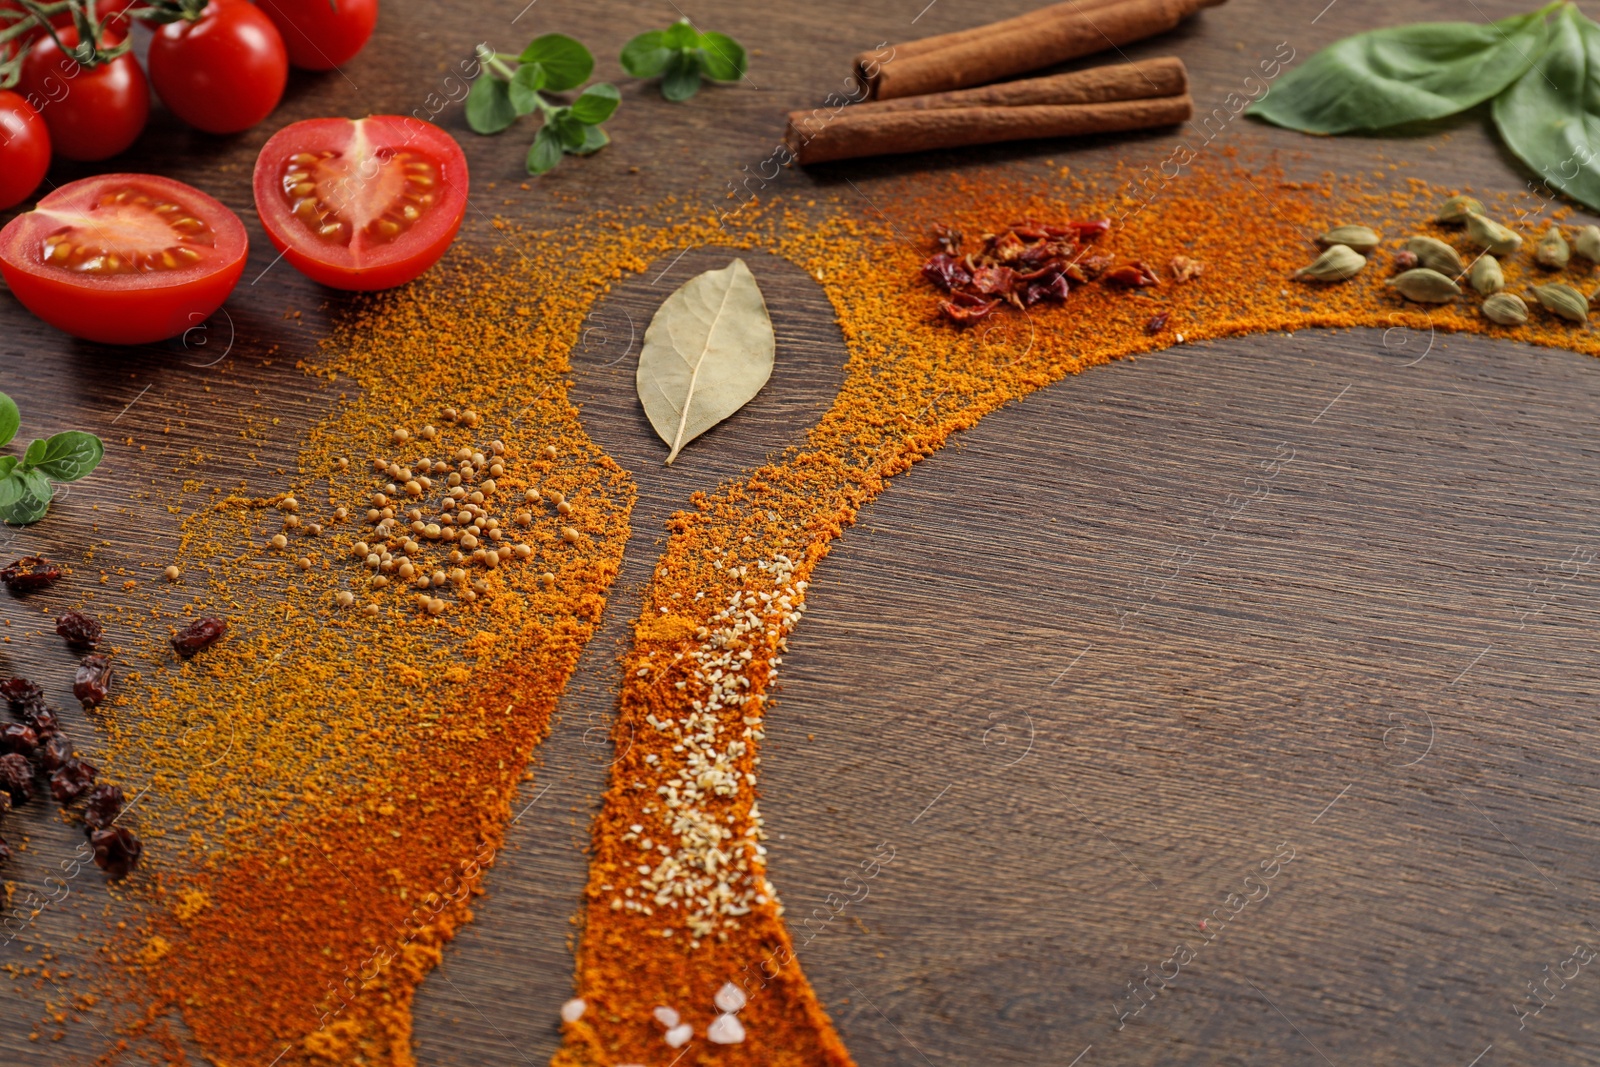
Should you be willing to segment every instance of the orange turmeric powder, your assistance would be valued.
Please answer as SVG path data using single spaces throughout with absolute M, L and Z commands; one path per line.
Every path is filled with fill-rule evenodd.
M 1541 313 L 1518 331 L 1487 324 L 1472 306 L 1406 306 L 1384 287 L 1381 258 L 1348 284 L 1315 287 L 1287 279 L 1315 253 L 1309 237 L 1339 222 L 1366 222 L 1396 242 L 1411 231 L 1455 238 L 1425 223 L 1442 192 L 1417 184 L 1371 192 L 1284 181 L 1256 170 L 1249 178 L 1205 171 L 1120 222 L 1100 243 L 1107 254 L 1163 265 L 1178 254 L 1204 263 L 1201 278 L 1134 294 L 1086 285 L 1060 306 L 1007 310 L 966 331 L 939 319 L 935 291 L 917 274 L 933 223 L 977 234 L 1017 219 L 1124 214 L 1110 188 L 1051 180 L 1047 190 L 985 175 L 912 181 L 875 199 L 893 218 L 852 202 L 770 204 L 723 225 L 687 212 L 669 224 L 609 216 L 578 223 L 586 233 L 508 234 L 494 264 L 455 258 L 409 289 L 372 298 L 340 326 L 307 375 L 340 397 L 304 443 L 296 469 L 253 489 L 187 504 L 178 565 L 196 591 L 191 611 L 228 617 L 230 637 L 183 665 L 160 653 L 165 629 L 151 626 L 149 660 L 110 713 L 107 771 L 131 787 L 153 786 L 139 813 L 149 845 L 145 924 L 112 945 L 117 966 L 142 997 L 141 1020 L 174 1010 L 218 1062 L 412 1064 L 410 1001 L 481 890 L 530 758 L 616 575 L 634 496 L 628 477 L 588 439 L 564 389 L 570 350 L 609 282 L 694 243 L 768 248 L 804 266 L 828 292 L 851 356 L 842 389 L 807 441 L 675 516 L 626 660 L 617 729 L 635 740 L 616 765 L 597 821 L 575 988 L 585 1010 L 566 1024 L 561 1067 L 632 1063 L 844 1065 L 852 1062 L 800 969 L 764 864 L 758 794 L 764 708 L 813 570 L 863 505 L 900 473 L 997 408 L 1083 369 L 1169 344 L 1306 326 L 1470 330 L 1600 354 L 1595 338 Z M 366 512 L 406 487 L 373 459 L 421 472 L 420 459 L 482 450 L 498 439 L 508 462 L 482 506 L 533 552 L 425 591 L 437 615 L 395 576 L 350 553 L 374 534 Z M 692 1035 L 675 1051 L 655 1007 L 672 1007 Z M 426 533 L 417 558 L 456 569 Z M 1163 334 L 1145 333 L 1154 311 L 1171 314 Z M 1505 266 L 1512 289 L 1529 272 L 1516 261 Z M 557 522 L 552 490 L 575 509 Z M 279 531 L 291 536 L 287 554 L 267 547 Z M 569 522 L 583 533 L 575 545 L 558 536 Z

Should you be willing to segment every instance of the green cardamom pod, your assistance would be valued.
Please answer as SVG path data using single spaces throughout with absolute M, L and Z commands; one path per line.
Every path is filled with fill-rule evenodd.
M 1525 302 L 1514 294 L 1498 292 L 1489 296 L 1482 305 L 1482 311 L 1485 317 L 1498 324 L 1507 326 L 1520 325 L 1527 321 L 1529 313 Z
M 1415 255 L 1420 266 L 1436 271 L 1452 278 L 1459 276 L 1465 269 L 1458 253 L 1453 247 L 1444 242 L 1434 238 L 1423 236 L 1415 236 L 1408 239 L 1406 249 Z
M 1469 275 L 1470 283 L 1477 292 L 1486 296 L 1498 292 L 1504 288 L 1503 271 L 1497 259 L 1492 255 L 1485 253 L 1474 262 Z
M 1437 222 L 1447 224 L 1460 224 L 1465 222 L 1467 215 L 1474 213 L 1482 215 L 1485 207 L 1478 200 L 1464 195 L 1455 195 L 1446 199 L 1435 218 Z
M 1309 265 L 1295 272 L 1294 277 L 1324 282 L 1342 281 L 1353 277 L 1363 269 L 1367 262 L 1364 256 L 1345 245 L 1335 244 L 1329 247 Z
M 1336 245 L 1344 245 L 1363 255 L 1368 254 L 1378 247 L 1381 238 L 1379 234 L 1367 227 L 1356 225 L 1341 225 L 1330 230 L 1316 238 L 1317 243 L 1325 247 Z
M 1589 309 L 1588 299 L 1582 293 L 1571 286 L 1563 283 L 1552 283 L 1534 287 L 1532 291 L 1542 306 L 1559 317 L 1577 323 L 1586 323 Z
M 1566 268 L 1570 258 L 1570 248 L 1558 228 L 1552 225 L 1539 240 L 1535 250 L 1535 259 L 1539 265 L 1548 269 L 1558 270 Z
M 1389 280 L 1387 284 L 1409 300 L 1428 303 L 1443 303 L 1451 301 L 1462 292 L 1457 283 L 1447 276 L 1432 269 L 1419 267 L 1405 272 Z
M 1509 229 L 1479 213 L 1470 213 L 1465 218 L 1468 236 L 1474 244 L 1497 256 L 1502 256 L 1514 253 L 1521 247 L 1522 238 Z
M 1574 243 L 1574 251 L 1579 255 L 1593 262 L 1600 263 L 1600 227 L 1589 225 L 1581 228 Z

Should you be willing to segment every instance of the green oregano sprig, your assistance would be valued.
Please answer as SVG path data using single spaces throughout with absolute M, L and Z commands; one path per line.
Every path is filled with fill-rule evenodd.
M 745 75 L 747 68 L 746 53 L 742 46 L 724 34 L 698 32 L 685 17 L 662 31 L 651 31 L 636 36 L 625 45 L 620 56 L 621 65 L 630 76 L 645 78 L 661 76 L 661 94 L 666 99 L 674 102 L 689 99 L 699 90 L 702 76 L 717 81 L 737 81 Z
M 99 437 L 82 431 L 67 431 L 30 443 L 22 457 L 0 455 L 0 521 L 16 525 L 32 523 L 44 518 L 54 494 L 53 484 L 77 481 L 92 472 L 103 459 L 104 447 Z M 0 447 L 10 442 L 20 427 L 20 411 L 9 395 L 0 393 Z
M 520 55 L 498 53 L 481 44 L 476 52 L 483 69 L 469 92 L 465 106 L 468 123 L 476 133 L 488 135 L 501 132 L 522 116 L 538 110 L 545 119 L 530 148 L 526 163 L 529 174 L 543 174 L 557 166 L 564 154 L 588 155 L 609 144 L 609 137 L 599 126 L 611 116 L 620 102 L 620 92 L 610 83 L 591 84 L 569 106 L 550 103 L 542 93 L 571 91 L 589 78 L 595 64 L 591 53 L 578 41 L 562 34 L 547 34 L 534 39 Z
M 1545 182 L 1591 208 L 1600 209 L 1600 148 L 1600 92 L 1600 66 L 1589 58 L 1600 54 L 1600 27 L 1567 0 L 1555 0 L 1537 10 L 1487 23 L 1457 22 L 1419 23 L 1373 30 L 1336 41 L 1290 71 L 1249 109 L 1249 114 L 1305 133 L 1328 134 L 1371 131 L 1446 118 L 1489 100 L 1496 129 L 1507 146 Z

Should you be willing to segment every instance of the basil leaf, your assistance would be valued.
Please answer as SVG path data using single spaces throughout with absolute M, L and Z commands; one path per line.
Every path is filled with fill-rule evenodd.
M 1597 170 L 1594 144 L 1600 144 L 1600 26 L 1569 5 L 1558 15 L 1548 47 L 1532 68 L 1493 103 L 1493 118 L 1506 145 L 1548 184 L 1592 208 L 1600 208 L 1600 174 Z
M 593 57 L 581 43 L 570 37 L 559 34 L 548 34 L 537 38 L 529 44 L 519 58 L 522 63 L 539 63 L 545 70 L 544 88 L 559 92 L 574 88 L 589 78 L 594 66 Z
M 22 464 L 25 470 L 34 467 L 43 456 L 48 444 L 45 440 L 36 439 L 30 443 L 25 451 Z
M 592 126 L 606 121 L 616 109 L 620 101 L 620 94 L 616 87 L 608 83 L 600 83 L 587 87 L 571 106 L 571 114 L 579 122 Z
M 46 442 L 42 457 L 33 464 L 35 470 L 57 482 L 72 482 L 85 477 L 98 466 L 104 455 L 103 443 L 94 435 L 80 431 L 68 431 L 53 435 Z
M 7 444 L 15 435 L 20 426 L 20 412 L 15 402 L 6 394 L 0 392 L 0 446 Z
M 474 82 L 467 98 L 465 112 L 469 126 L 477 133 L 486 135 L 498 133 L 511 125 L 519 116 L 510 99 L 508 83 L 485 73 Z
M 1486 24 L 1462 22 L 1421 23 L 1366 32 L 1336 42 L 1287 73 L 1248 113 L 1275 124 L 1308 133 L 1330 134 L 1377 129 L 1449 116 L 1495 96 L 1527 71 L 1544 48 L 1548 33 L 1545 17 L 1558 3 L 1537 11 Z
M 576 148 L 569 148 L 568 151 L 577 155 L 587 155 L 599 150 L 609 144 L 609 136 L 598 126 L 591 125 L 584 127 L 585 140 L 582 145 Z
M 526 166 L 529 173 L 536 175 L 544 174 L 560 163 L 563 152 L 563 146 L 560 138 L 548 123 L 540 129 L 533 142 L 527 155 Z
M 662 39 L 663 47 L 673 50 L 685 50 L 692 49 L 697 46 L 699 35 L 686 18 L 676 22 L 663 32 Z
M 0 520 L 16 525 L 21 525 L 36 522 L 46 514 L 53 492 L 48 479 L 38 470 L 12 476 L 23 484 L 23 491 L 14 502 L 0 509 Z
M 663 45 L 664 34 L 660 31 L 649 31 L 635 37 L 624 46 L 620 56 L 621 65 L 630 76 L 644 78 L 654 77 L 662 72 L 672 52 Z
M 508 92 L 510 102 L 518 115 L 525 115 L 537 110 L 541 101 L 538 90 L 545 87 L 547 72 L 541 63 L 535 62 L 521 65 L 516 71 L 509 85 Z
M 728 36 L 718 33 L 701 33 L 698 44 L 702 52 L 702 70 L 710 78 L 720 81 L 736 81 L 743 77 L 747 69 L 747 59 L 743 47 Z
M 670 57 L 662 82 L 662 96 L 668 100 L 677 102 L 689 99 L 700 89 L 700 74 L 699 65 L 692 52 L 675 52 Z
M 0 509 L 8 508 L 21 498 L 25 491 L 25 483 L 23 478 L 8 471 L 0 479 Z

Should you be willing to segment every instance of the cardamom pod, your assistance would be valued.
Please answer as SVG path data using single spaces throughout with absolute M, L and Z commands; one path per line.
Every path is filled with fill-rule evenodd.
M 1446 199 L 1435 218 L 1436 222 L 1447 224 L 1460 224 L 1465 222 L 1468 214 L 1484 214 L 1484 207 L 1478 200 L 1464 195 L 1455 195 Z
M 1552 225 L 1539 240 L 1535 250 L 1535 259 L 1539 265 L 1548 269 L 1558 270 L 1566 268 L 1570 258 L 1570 248 L 1558 228 Z
M 1421 267 L 1433 270 L 1452 278 L 1459 276 L 1465 269 L 1458 253 L 1453 247 L 1444 242 L 1434 238 L 1423 236 L 1415 236 L 1408 239 L 1406 249 L 1416 256 Z
M 1589 225 L 1581 228 L 1574 243 L 1574 251 L 1579 255 L 1593 262 L 1600 263 L 1600 227 Z
M 1295 272 L 1294 277 L 1324 282 L 1335 282 L 1349 279 L 1361 271 L 1367 262 L 1364 256 L 1344 244 L 1332 244 L 1309 265 Z
M 1529 312 L 1525 302 L 1514 294 L 1498 292 L 1489 296 L 1482 305 L 1482 311 L 1485 317 L 1498 324 L 1509 326 L 1520 325 L 1527 321 Z
M 1560 317 L 1576 323 L 1586 323 L 1590 304 L 1584 294 L 1569 285 L 1562 283 L 1552 283 L 1534 287 L 1532 291 L 1538 300 L 1547 310 Z
M 1498 292 L 1504 288 L 1504 276 L 1498 260 L 1493 256 L 1485 253 L 1474 262 L 1469 275 L 1470 283 L 1477 292 L 1486 296 Z
M 1430 303 L 1444 303 L 1450 301 L 1461 294 L 1461 289 L 1450 277 L 1429 268 L 1418 268 L 1404 272 L 1386 282 L 1408 300 Z
M 1509 229 L 1479 213 L 1469 213 L 1465 218 L 1468 236 L 1474 244 L 1497 256 L 1502 256 L 1514 253 L 1521 247 L 1522 241 L 1521 237 Z
M 1367 227 L 1356 225 L 1340 225 L 1315 238 L 1317 243 L 1325 247 L 1342 244 L 1363 255 L 1369 254 L 1379 245 L 1381 238 L 1379 234 Z

